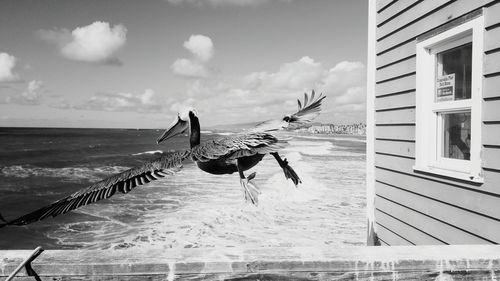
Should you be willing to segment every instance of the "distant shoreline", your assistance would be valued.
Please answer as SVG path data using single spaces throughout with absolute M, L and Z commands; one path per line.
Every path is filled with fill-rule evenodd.
M 306 127 L 298 129 L 290 129 L 295 132 L 312 134 L 333 135 L 347 135 L 366 136 L 366 125 L 362 123 L 357 124 L 347 125 L 323 124 L 316 124 Z M 67 127 L 11 127 L 1 126 L 0 130 L 8 130 L 21 131 L 37 129 L 50 130 L 110 130 L 133 131 L 158 131 L 163 129 L 155 128 L 89 128 Z M 206 131 L 202 129 L 202 133 L 233 133 L 244 132 L 247 128 L 235 128 L 235 125 L 221 126 L 221 128 L 213 127 L 207 127 Z
M 312 125 L 306 128 L 297 129 L 300 132 L 305 132 L 313 134 L 336 135 L 347 135 L 366 136 L 366 124 L 362 123 L 358 123 L 356 124 L 345 125 L 327 124 L 322 124 Z

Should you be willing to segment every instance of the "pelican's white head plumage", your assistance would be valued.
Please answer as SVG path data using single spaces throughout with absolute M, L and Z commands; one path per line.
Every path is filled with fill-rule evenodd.
M 188 132 L 195 118 L 198 123 L 198 113 L 196 109 L 192 107 L 185 107 L 181 108 L 173 121 L 168 128 L 157 140 L 158 144 L 177 135 L 182 134 Z
M 184 106 L 180 108 L 178 112 L 178 116 L 181 120 L 185 121 L 189 121 L 189 115 L 191 111 L 196 117 L 198 116 L 198 112 L 194 107 L 190 106 Z

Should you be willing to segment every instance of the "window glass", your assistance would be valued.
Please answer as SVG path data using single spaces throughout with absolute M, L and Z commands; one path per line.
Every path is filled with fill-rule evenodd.
M 471 97 L 472 60 L 472 42 L 464 45 L 441 52 L 437 54 L 437 66 L 436 89 L 436 102 L 470 99 Z
M 457 159 L 470 160 L 470 151 L 471 129 L 471 111 L 466 112 L 452 113 L 442 113 L 443 121 L 443 127 L 444 131 L 442 135 L 444 136 L 443 151 L 443 157 Z

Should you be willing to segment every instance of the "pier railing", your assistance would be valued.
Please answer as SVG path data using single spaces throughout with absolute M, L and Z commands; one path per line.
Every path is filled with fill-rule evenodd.
M 234 248 L 160 249 L 138 250 L 134 249 L 122 250 L 46 250 L 32 262 L 31 266 L 42 280 L 228 280 L 496 280 L 500 280 L 500 246 L 476 245 L 465 246 L 363 247 L 341 248 L 303 248 L 296 247 L 244 249 Z M 5 280 L 9 274 L 15 270 L 32 251 L 28 250 L 0 250 L 0 280 Z M 35 280 L 22 269 L 13 280 Z

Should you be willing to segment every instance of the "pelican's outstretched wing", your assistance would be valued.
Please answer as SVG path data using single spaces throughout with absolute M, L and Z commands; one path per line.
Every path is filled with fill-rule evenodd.
M 301 99 L 297 99 L 298 105 L 298 111 L 292 114 L 284 116 L 282 119 L 274 120 L 269 120 L 258 124 L 250 131 L 274 131 L 283 129 L 291 127 L 293 128 L 297 128 L 304 124 L 309 123 L 319 115 L 321 111 L 321 104 L 322 100 L 326 97 L 321 94 L 317 97 L 315 97 L 315 91 L 313 90 L 310 97 L 304 92 L 304 98 L 303 105 L 300 100 Z
M 117 192 L 127 193 L 137 186 L 149 183 L 151 181 L 173 174 L 182 167 L 182 162 L 190 156 L 190 151 L 182 151 L 163 156 L 153 161 L 147 162 L 142 165 L 111 176 L 88 187 L 74 193 L 49 205 L 10 221 L 5 221 L 0 214 L 0 218 L 6 223 L 0 224 L 0 228 L 7 225 L 23 225 L 44 219 L 50 216 L 54 217 L 65 213 L 85 205 L 93 203 L 100 200 L 109 198 Z

